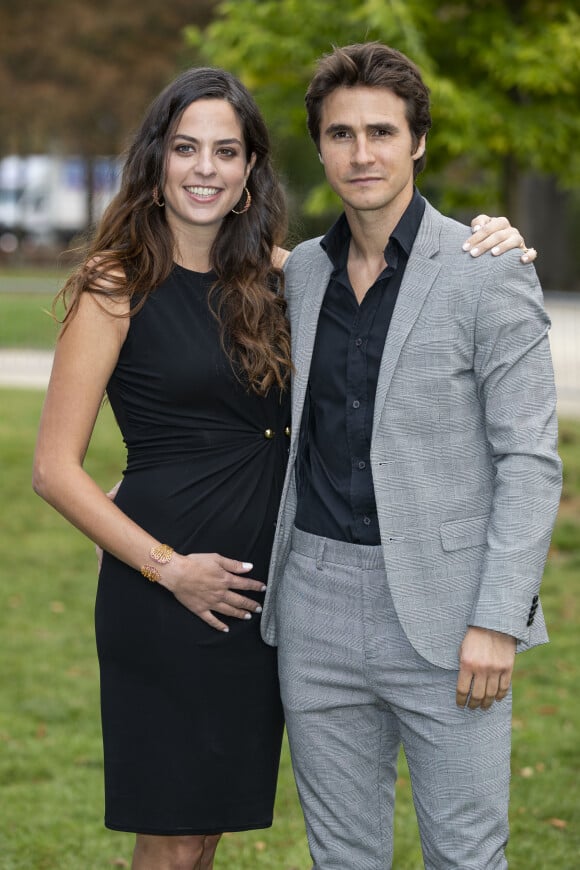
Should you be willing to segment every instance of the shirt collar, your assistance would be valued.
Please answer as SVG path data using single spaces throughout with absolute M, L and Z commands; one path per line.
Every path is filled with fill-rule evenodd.
M 425 201 L 416 187 L 414 187 L 412 199 L 396 226 L 388 242 L 395 240 L 409 257 L 425 210 Z M 336 269 L 345 265 L 348 255 L 351 233 L 344 211 L 321 240 L 321 245 Z M 384 251 L 386 255 L 388 244 Z

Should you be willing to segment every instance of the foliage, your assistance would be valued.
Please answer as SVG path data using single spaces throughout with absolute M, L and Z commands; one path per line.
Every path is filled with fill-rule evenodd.
M 4 554 L 0 609 L 2 652 L 0 659 L 0 866 L 5 870 L 100 870 L 130 866 L 132 836 L 106 831 L 102 825 L 102 758 L 98 706 L 98 677 L 92 621 L 96 573 L 94 551 L 86 540 L 32 493 L 30 486 L 31 457 L 42 398 L 42 392 L 0 390 L 0 465 L 3 474 L 0 507 L 0 550 Z M 580 422 L 567 422 L 561 425 L 561 450 L 565 468 L 565 492 L 542 595 L 553 643 L 518 657 L 515 682 L 510 862 L 511 870 L 574 870 L 580 850 L 580 752 L 575 728 L 580 716 L 577 687 L 580 676 L 577 649 L 580 615 Z M 278 790 L 275 824 L 271 830 L 227 835 L 219 851 L 215 870 L 308 870 L 310 865 L 286 747 Z M 402 759 L 397 787 L 395 867 L 399 870 L 422 869 L 408 773 Z M 117 479 L 123 460 L 120 438 L 108 406 L 102 410 L 87 459 L 87 469 L 104 488 Z M 559 546 L 561 520 L 574 524 L 576 547 Z
M 386 0 L 318 0 L 314 4 L 307 0 L 222 0 L 216 7 L 218 15 L 205 29 L 193 26 L 187 30 L 190 45 L 207 60 L 237 72 L 257 96 L 281 148 L 281 156 L 295 191 L 311 193 L 304 206 L 305 212 L 323 210 L 330 202 L 315 186 L 321 175 L 312 146 L 306 152 L 303 96 L 317 56 L 330 50 L 332 45 L 376 39 L 398 47 L 418 63 L 432 92 L 434 128 L 428 151 L 429 163 L 425 181 L 435 187 L 435 175 L 450 165 L 438 194 L 443 205 L 463 203 L 473 208 L 504 190 L 513 215 L 518 174 L 524 168 L 554 174 L 563 186 L 580 183 L 580 154 L 576 145 L 580 134 L 580 13 L 566 0 Z
M 51 0 L 3 0 L 0 10 L 0 153 L 29 154 L 57 150 L 89 156 L 120 153 L 129 132 L 134 128 L 147 104 L 187 60 L 184 51 L 182 28 L 192 21 L 206 23 L 214 0 L 199 0 L 195 4 L 182 0 L 160 3 L 155 0 Z

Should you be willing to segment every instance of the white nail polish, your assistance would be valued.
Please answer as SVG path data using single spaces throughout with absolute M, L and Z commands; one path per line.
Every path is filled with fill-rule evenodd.
M 463 245 L 462 248 L 463 251 L 467 251 L 469 250 L 471 245 L 470 244 L 467 240 Z
M 491 252 L 493 255 L 497 255 L 500 253 L 500 249 L 499 246 L 494 246 L 496 247 L 492 248 Z
M 221 630 L 225 633 L 229 633 L 229 628 L 227 627 L 225 627 Z
M 245 562 L 243 562 L 242 565 L 243 569 L 246 570 L 251 570 L 253 567 L 253 563 Z
M 261 588 L 261 591 L 264 592 L 268 589 L 267 588 L 264 584 Z
M 251 615 L 250 613 L 246 613 L 243 618 L 246 620 L 250 620 L 251 619 Z
M 257 613 L 261 613 L 262 611 L 262 607 L 260 606 L 258 606 L 255 611 Z
M 527 254 L 525 255 L 523 255 L 522 258 L 521 258 L 524 263 L 528 263 L 530 258 L 529 257 Z
M 473 257 L 477 256 L 478 252 L 479 254 L 479 250 L 476 246 L 476 248 L 473 248 L 470 252 Z
M 476 224 L 476 225 L 472 227 L 472 233 L 478 232 L 481 228 L 481 226 L 480 224 Z

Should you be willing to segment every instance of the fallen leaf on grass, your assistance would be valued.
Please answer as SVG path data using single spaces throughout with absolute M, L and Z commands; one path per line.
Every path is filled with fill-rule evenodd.
M 547 821 L 550 825 L 560 830 L 566 829 L 567 825 L 567 821 L 557 818 L 552 818 Z
M 266 843 L 263 841 L 259 841 L 255 842 L 254 847 L 258 852 L 262 852 L 266 850 Z
M 129 867 L 129 863 L 125 859 L 118 857 L 120 858 L 116 858 L 111 861 L 111 865 L 117 867 Z
M 540 707 L 538 711 L 540 715 L 546 716 L 550 716 L 555 715 L 559 712 L 559 708 L 553 705 L 547 705 Z
M 56 613 L 63 613 L 65 609 L 65 607 L 63 603 L 59 601 L 52 601 L 50 605 L 50 608 L 51 612 Z
M 533 776 L 534 774 L 534 769 L 531 767 L 524 767 L 519 771 L 519 775 L 524 778 L 529 778 Z

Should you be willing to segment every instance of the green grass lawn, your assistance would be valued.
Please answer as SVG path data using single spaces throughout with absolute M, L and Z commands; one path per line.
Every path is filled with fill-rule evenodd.
M 2 583 L 0 589 L 0 870 L 93 870 L 129 866 L 133 836 L 106 831 L 102 824 L 102 768 L 98 702 L 98 677 L 92 625 L 96 570 L 93 546 L 30 491 L 31 458 L 42 397 L 41 392 L 0 390 L 0 543 Z M 511 812 L 512 840 L 509 850 L 510 870 L 576 870 L 580 853 L 580 745 L 578 740 L 580 663 L 578 654 L 580 571 L 580 422 L 561 425 L 561 450 L 566 470 L 565 490 L 542 595 L 553 643 L 518 657 L 515 680 L 513 771 Z M 217 870 L 309 870 L 310 865 L 286 747 L 283 755 L 275 823 L 272 830 L 225 836 L 216 864 Z M 395 870 L 419 870 L 422 866 L 406 768 L 402 758 L 397 793 Z M 89 470 L 105 488 L 118 479 L 124 456 L 109 409 L 104 407 L 87 460 Z
M 64 272 L 49 273 L 44 270 L 11 270 L 1 269 L 0 274 L 0 348 L 19 348 L 48 349 L 53 348 L 57 333 L 57 325 L 48 312 L 50 312 L 53 298 L 63 284 L 66 276 Z
M 26 293 L 1 293 L 0 298 L 0 348 L 18 348 L 49 349 L 53 347 L 57 336 L 57 325 L 50 315 L 52 296 L 48 294 Z

